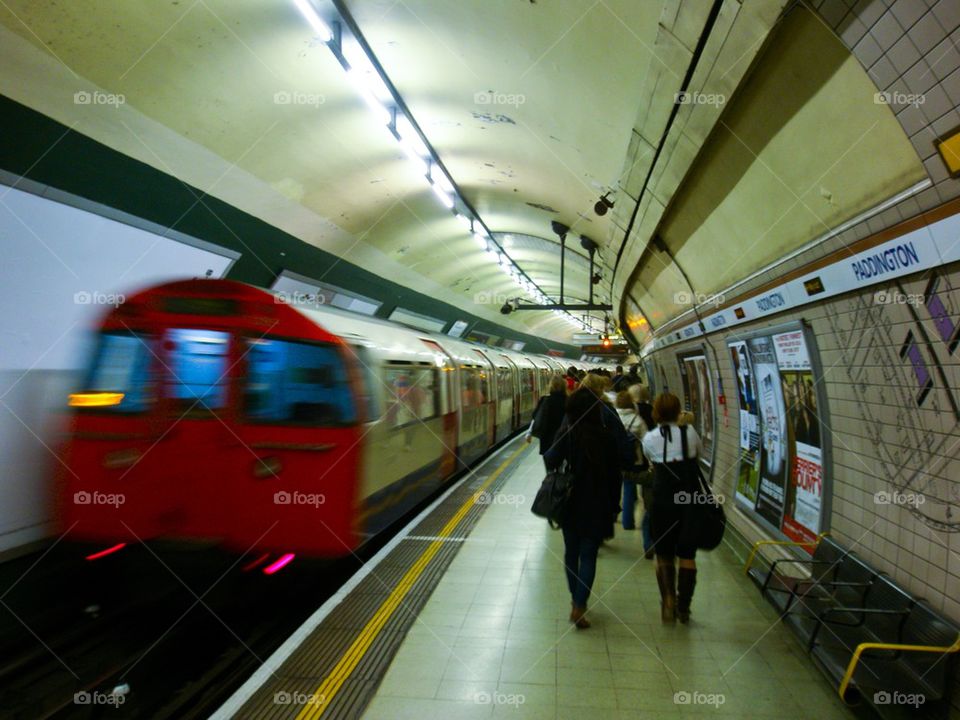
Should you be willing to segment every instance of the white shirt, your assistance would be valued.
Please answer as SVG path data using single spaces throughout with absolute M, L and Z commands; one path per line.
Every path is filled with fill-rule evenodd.
M 663 462 L 664 454 L 664 443 L 666 439 L 661 434 L 659 427 L 645 434 L 642 441 L 643 450 L 646 457 L 652 462 L 659 463 Z M 670 423 L 670 440 L 667 444 L 666 457 L 667 462 L 678 461 L 682 459 L 682 445 L 679 426 L 675 423 Z M 700 457 L 702 450 L 701 441 L 695 429 L 691 426 L 687 426 L 688 458 Z

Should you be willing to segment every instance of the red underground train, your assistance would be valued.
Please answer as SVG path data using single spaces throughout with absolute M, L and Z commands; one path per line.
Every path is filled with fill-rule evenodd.
M 81 390 L 69 396 L 72 413 L 58 489 L 60 518 L 71 539 L 114 547 L 157 539 L 185 539 L 219 543 L 231 551 L 276 554 L 288 560 L 295 554 L 330 557 L 346 554 L 404 514 L 526 422 L 552 374 L 565 368 L 554 358 L 477 345 L 330 308 L 298 309 L 267 291 L 233 281 L 204 279 L 169 283 L 140 292 L 107 314 L 98 330 L 96 349 Z

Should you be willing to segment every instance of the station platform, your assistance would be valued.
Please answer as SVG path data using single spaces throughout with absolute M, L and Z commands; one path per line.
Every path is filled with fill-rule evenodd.
M 699 575 L 690 625 L 663 626 L 659 619 L 659 596 L 652 562 L 644 559 L 639 531 L 622 531 L 602 546 L 588 615 L 593 627 L 579 631 L 569 621 L 570 601 L 562 567 L 563 537 L 528 510 L 544 473 L 537 449 L 516 438 L 435 503 L 376 556 L 356 579 L 335 596 L 234 695 L 214 717 L 269 718 L 471 719 L 476 718 L 677 718 L 706 714 L 744 718 L 794 718 L 822 720 L 853 717 L 742 571 L 742 562 L 726 545 L 698 557 Z

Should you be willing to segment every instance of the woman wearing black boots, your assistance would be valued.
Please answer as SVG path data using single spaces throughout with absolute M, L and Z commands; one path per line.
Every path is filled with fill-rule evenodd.
M 689 622 L 691 603 L 696 582 L 696 521 L 694 503 L 703 501 L 696 471 L 701 448 L 700 440 L 694 428 L 677 424 L 681 409 L 679 398 L 671 393 L 663 393 L 656 398 L 653 405 L 653 418 L 660 426 L 643 437 L 643 453 L 654 466 L 654 486 L 650 522 L 656 556 L 656 575 L 661 595 L 661 618 L 664 623 Z M 675 560 L 680 560 L 678 573 Z

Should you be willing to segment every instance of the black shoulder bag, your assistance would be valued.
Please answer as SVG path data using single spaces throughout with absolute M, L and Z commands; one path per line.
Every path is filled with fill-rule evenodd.
M 551 528 L 558 529 L 565 519 L 572 492 L 574 480 L 572 465 L 568 457 L 563 460 L 559 468 L 549 471 L 543 481 L 535 497 L 531 510 L 534 514 L 547 520 Z M 569 436 L 563 440 L 569 443 L 573 441 Z
M 690 472 L 695 478 L 699 497 L 695 497 L 692 509 L 696 514 L 696 523 L 697 531 L 696 544 L 699 549 L 708 551 L 714 549 L 720 545 L 725 531 L 726 519 L 724 509 L 712 492 L 711 488 L 705 480 L 700 469 L 699 460 L 695 458 L 687 459 L 688 451 L 686 426 L 681 426 L 681 434 L 682 450 L 684 461 L 689 463 Z

